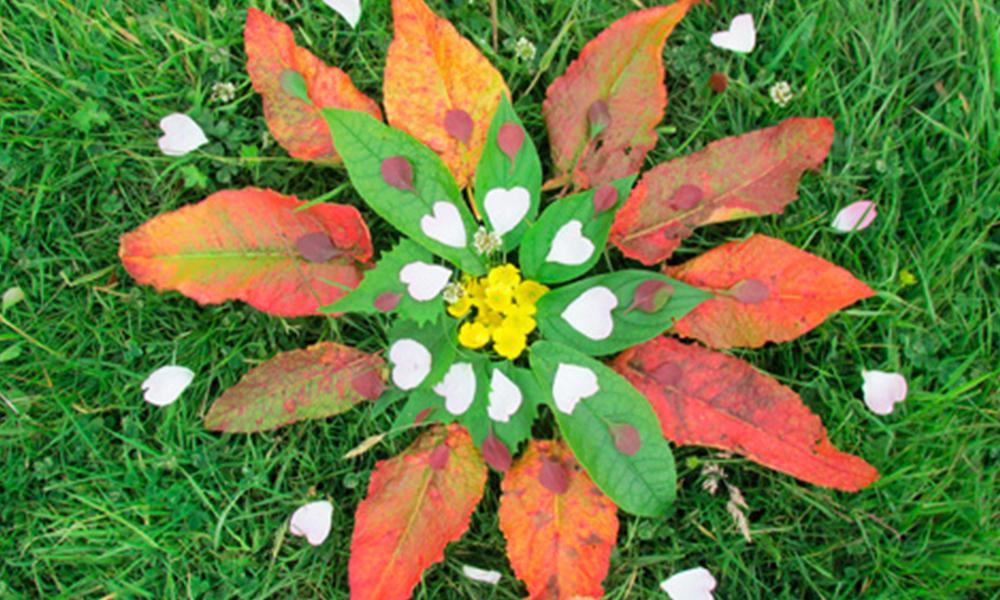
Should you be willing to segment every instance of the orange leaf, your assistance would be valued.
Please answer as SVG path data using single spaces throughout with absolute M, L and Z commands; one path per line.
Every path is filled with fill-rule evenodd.
M 279 316 L 298 316 L 319 314 L 319 308 L 335 301 L 359 283 L 363 273 L 360 263 L 370 260 L 372 248 L 368 230 L 359 212 L 349 205 L 320 204 L 299 212 L 294 211 L 303 204 L 293 196 L 284 196 L 270 190 L 246 188 L 218 192 L 198 203 L 156 217 L 121 238 L 119 255 L 127 271 L 141 284 L 153 285 L 157 290 L 175 290 L 203 304 L 213 304 L 234 299 L 241 300 L 262 311 Z M 309 234 L 324 233 L 328 239 L 327 261 L 314 262 L 302 258 L 295 243 Z
M 358 90 L 348 75 L 338 68 L 327 66 L 307 50 L 296 45 L 291 28 L 252 7 L 248 9 L 244 34 L 247 69 L 255 90 L 262 96 L 265 116 L 270 130 L 274 137 L 293 157 L 305 160 L 330 161 L 339 160 L 333 147 L 327 124 L 319 112 L 320 108 L 340 108 L 366 112 L 381 121 L 382 116 L 377 104 Z M 304 90 L 311 102 L 307 102 L 295 92 L 295 80 L 304 83 Z
M 321 342 L 308 348 L 281 353 L 251 370 L 234 386 L 226 390 L 213 404 L 205 418 L 205 425 L 209 430 L 235 432 L 255 432 L 273 429 L 305 419 L 323 418 L 344 412 L 363 401 L 377 399 L 382 393 L 384 382 L 381 371 L 385 364 L 380 356 L 331 342 Z
M 742 360 L 695 345 L 688 345 L 667 337 L 661 337 L 627 350 L 615 359 L 613 367 L 647 397 L 657 414 L 665 437 L 678 444 L 710 446 L 738 453 L 756 462 L 814 484 L 846 491 L 857 491 L 878 479 L 878 472 L 861 458 L 841 452 L 830 443 L 820 419 L 809 410 L 794 391 L 761 373 Z
M 484 146 L 491 119 L 498 105 L 501 93 L 507 89 L 502 76 L 470 41 L 460 35 L 449 21 L 434 14 L 422 0 L 393 0 L 394 37 L 389 47 L 384 74 L 384 103 L 389 123 L 415 137 L 440 155 L 455 177 L 460 187 L 465 187 L 472 177 Z
M 781 213 L 786 205 L 796 199 L 798 183 L 804 171 L 818 167 L 825 159 L 833 140 L 833 123 L 827 118 L 808 119 L 793 117 L 773 127 L 713 142 L 700 151 L 659 165 L 644 174 L 617 215 L 609 239 L 627 256 L 649 265 L 667 259 L 696 226 L 766 214 Z
M 409 598 L 425 569 L 443 558 L 446 545 L 460 538 L 467 529 L 471 515 L 482 495 L 487 476 L 487 468 L 466 429 L 454 424 L 447 427 L 434 427 L 425 432 L 402 454 L 377 464 L 370 480 L 367 498 L 358 505 L 348 567 L 352 600 L 392 600 Z
M 666 39 L 691 6 L 692 0 L 682 0 L 673 4 L 635 11 L 613 23 L 587 44 L 565 73 L 549 86 L 543 108 L 558 179 L 571 179 L 578 189 L 594 187 L 638 172 L 647 153 L 657 142 L 655 127 L 662 119 L 667 100 L 662 59 L 662 49 Z
M 532 440 L 521 457 L 503 479 L 499 513 L 499 524 L 507 541 L 509 559 L 516 575 L 526 583 L 532 599 L 567 599 L 577 597 L 602 597 L 604 592 L 601 583 L 608 571 L 611 551 L 615 543 L 618 529 L 617 508 L 594 484 L 566 446 L 560 442 Z
M 757 234 L 744 241 L 727 243 L 681 265 L 664 269 L 665 274 L 695 286 L 716 291 L 715 297 L 702 303 L 674 325 L 674 331 L 685 337 L 697 339 L 713 348 L 758 347 L 769 341 L 780 342 L 792 340 L 815 328 L 830 314 L 859 300 L 873 296 L 874 292 L 847 271 L 783 241 Z

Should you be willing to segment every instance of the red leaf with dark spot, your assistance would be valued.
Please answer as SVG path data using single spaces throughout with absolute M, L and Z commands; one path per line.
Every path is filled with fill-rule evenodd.
M 672 209 L 679 211 L 686 211 L 696 206 L 700 203 L 704 196 L 701 188 L 695 185 L 687 184 L 683 184 L 677 189 L 669 200 L 669 204 Z
M 713 72 L 709 79 L 709 87 L 715 92 L 719 94 L 724 93 L 728 87 L 728 78 L 726 74 L 719 72 Z
M 651 373 L 654 379 L 661 384 L 665 386 L 676 386 L 680 381 L 683 374 L 682 370 L 677 364 L 666 362 L 656 367 L 655 367 Z
M 816 485 L 854 492 L 878 479 L 878 472 L 861 458 L 841 452 L 831 444 L 818 417 L 809 411 L 797 394 L 742 360 L 692 344 L 688 345 L 667 337 L 660 337 L 625 351 L 615 359 L 613 367 L 645 395 L 657 414 L 664 435 L 676 444 L 711 446 L 740 454 L 754 461 Z M 663 386 L 656 372 L 665 363 L 683 365 L 684 378 L 672 386 Z
M 461 109 L 450 109 L 446 114 L 444 120 L 444 126 L 449 135 L 467 145 L 470 141 L 472 135 L 474 124 L 471 118 L 467 112 Z
M 383 160 L 381 164 L 381 174 L 385 182 L 389 185 L 398 189 L 406 191 L 414 191 L 413 182 L 413 173 L 411 164 L 404 156 L 393 156 Z
M 678 266 L 664 268 L 664 274 L 695 286 L 720 292 L 703 303 L 674 324 L 674 330 L 681 335 L 697 339 L 714 348 L 758 347 L 769 341 L 780 342 L 792 340 L 816 327 L 832 313 L 857 301 L 872 296 L 874 292 L 847 271 L 783 241 L 761 235 L 755 235 L 744 241 L 725 244 Z
M 635 454 L 641 447 L 641 439 L 638 431 L 634 426 L 627 424 L 617 424 L 612 426 L 610 430 L 613 438 L 615 447 L 620 453 L 630 456 Z
M 512 460 L 510 452 L 506 445 L 498 438 L 491 431 L 484 440 L 481 446 L 481 451 L 486 462 L 494 469 L 501 472 L 506 472 L 510 467 Z
M 388 312 L 396 308 L 402 298 L 402 294 L 393 292 L 385 292 L 376 297 L 373 303 L 376 309 L 382 312 Z
M 548 490 L 555 494 L 564 494 L 568 488 L 569 482 L 566 470 L 560 463 L 544 455 L 541 459 L 541 465 L 538 474 L 538 480 Z
M 608 210 L 614 207 L 618 200 L 618 190 L 612 185 L 606 184 L 600 187 L 594 194 L 593 200 L 595 216 Z
M 525 137 L 525 133 L 522 127 L 515 123 L 505 123 L 499 130 L 497 136 L 497 143 L 501 150 L 510 160 L 512 164 L 516 162 L 516 157 L 523 144 Z
M 296 241 L 296 248 L 298 252 L 302 257 L 311 262 L 322 263 L 326 262 L 343 253 L 335 247 L 330 239 L 329 235 L 323 232 L 313 232 L 299 237 Z
M 694 228 L 712 223 L 782 212 L 785 206 L 796 199 L 799 181 L 805 170 L 817 168 L 824 160 L 833 141 L 833 122 L 825 118 L 792 118 L 772 127 L 712 142 L 699 152 L 658 165 L 644 174 L 616 215 L 609 239 L 627 256 L 649 265 L 665 260 Z M 698 187 L 702 195 L 697 203 L 691 203 L 690 197 L 677 198 L 677 193 L 688 185 Z

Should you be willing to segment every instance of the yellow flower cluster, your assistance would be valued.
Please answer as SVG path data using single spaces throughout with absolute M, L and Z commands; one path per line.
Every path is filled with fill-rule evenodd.
M 467 348 L 476 349 L 482 348 L 492 341 L 494 350 L 503 357 L 514 361 L 527 346 L 527 337 L 536 327 L 536 301 L 548 291 L 547 287 L 537 282 L 522 279 L 518 267 L 508 264 L 492 268 L 487 276 L 482 278 L 464 277 L 461 285 L 462 293 L 448 307 L 448 313 L 459 320 L 467 317 L 475 309 L 474 318 L 462 324 L 459 330 L 459 343 Z

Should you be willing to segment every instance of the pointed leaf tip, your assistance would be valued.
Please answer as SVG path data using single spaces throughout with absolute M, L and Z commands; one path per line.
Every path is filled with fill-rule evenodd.
M 525 133 L 523 128 L 519 125 L 515 123 L 507 123 L 502 125 L 497 135 L 497 143 L 501 150 L 510 160 L 512 164 L 516 162 L 516 157 L 525 139 Z
M 296 248 L 300 256 L 311 262 L 320 263 L 326 262 L 342 254 L 333 244 L 328 234 L 323 232 L 312 232 L 299 237 L 296 241 Z
M 603 184 L 594 194 L 593 200 L 594 208 L 595 217 L 596 216 L 614 207 L 618 200 L 618 190 L 613 185 L 607 184 Z
M 512 458 L 509 450 L 505 444 L 491 431 L 482 443 L 481 450 L 484 458 L 489 465 L 496 470 L 502 472 L 506 472 L 510 467 L 512 462 Z
M 469 144 L 473 133 L 474 123 L 471 117 L 465 110 L 459 109 L 449 109 L 444 118 L 444 126 L 449 135 L 467 145 Z

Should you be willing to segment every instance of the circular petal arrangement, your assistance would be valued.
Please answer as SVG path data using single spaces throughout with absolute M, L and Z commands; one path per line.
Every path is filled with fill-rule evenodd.
M 838 451 L 798 395 L 744 361 L 714 350 L 792 340 L 818 326 L 830 313 L 874 293 L 850 274 L 818 257 L 761 234 L 723 245 L 687 262 L 656 269 L 615 269 L 605 250 L 613 247 L 647 266 L 661 264 L 697 226 L 779 212 L 796 198 L 799 178 L 824 161 L 834 136 L 830 120 L 793 118 L 772 127 L 711 143 L 699 152 L 657 165 L 639 176 L 666 104 L 661 49 L 694 0 L 632 12 L 605 29 L 549 88 L 543 108 L 555 173 L 543 184 L 541 160 L 501 76 L 475 47 L 420 0 L 393 0 L 394 35 L 385 68 L 385 111 L 355 88 L 346 74 L 295 45 L 290 28 L 251 8 L 246 27 L 247 66 L 275 138 L 297 158 L 343 164 L 355 190 L 368 208 L 402 235 L 370 265 L 374 252 L 363 215 L 352 206 L 308 203 L 268 190 L 227 191 L 150 221 L 122 239 L 121 259 L 136 280 L 208 303 L 236 299 L 281 316 L 369 314 L 388 324 L 383 354 L 326 342 L 280 354 L 252 370 L 213 405 L 205 422 L 213 430 L 254 432 L 341 413 L 362 402 L 377 401 L 382 411 L 398 399 L 393 427 L 348 453 L 355 457 L 388 436 L 425 428 L 405 452 L 376 464 L 366 499 L 357 507 L 349 571 L 353 598 L 407 597 L 447 544 L 461 537 L 486 485 L 487 465 L 503 473 L 499 515 L 512 567 L 532 596 L 600 596 L 618 529 L 617 508 L 641 516 L 665 516 L 675 496 L 676 476 L 669 442 L 724 448 L 813 484 L 844 490 L 859 490 L 879 476 L 865 460 Z M 738 52 L 750 52 L 756 42 L 752 18 L 742 14 L 710 43 Z M 552 417 L 559 440 L 531 440 L 535 419 Z M 317 544 L 327 532 L 307 532 L 313 516 L 297 513 L 291 525 Z M 673 590 L 698 585 L 708 597 L 715 582 L 709 575 L 694 583 L 676 581 Z M 577 568 L 568 571 L 556 565 L 563 554 L 576 556 Z M 665 332 L 698 341 L 682 343 Z

